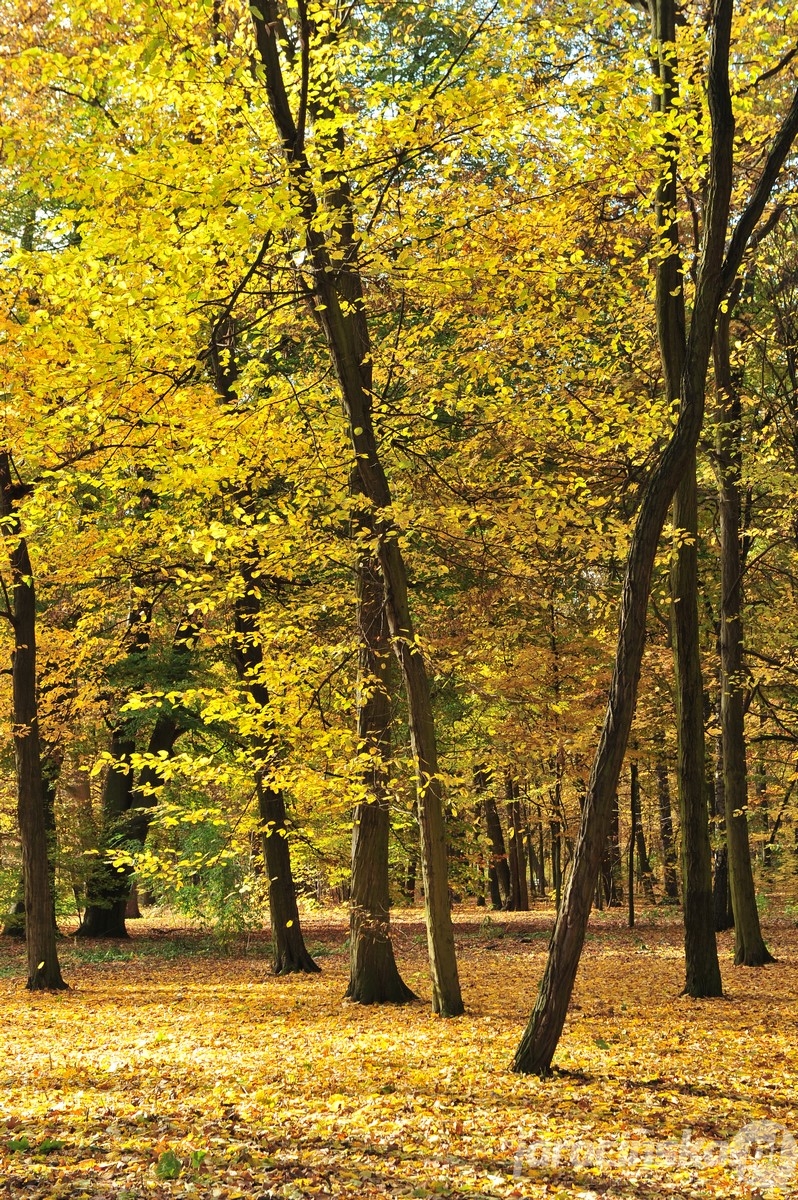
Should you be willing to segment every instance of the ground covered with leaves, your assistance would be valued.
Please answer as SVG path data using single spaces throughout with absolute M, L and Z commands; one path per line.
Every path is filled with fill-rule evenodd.
M 267 939 L 261 935 L 222 945 L 199 930 L 168 930 L 161 921 L 133 923 L 130 943 L 61 944 L 68 993 L 30 995 L 23 989 L 20 947 L 0 946 L 0 992 L 4 1032 L 0 1074 L 0 1197 L 129 1199 L 190 1196 L 210 1200 L 322 1197 L 687 1197 L 787 1196 L 798 1194 L 796 1083 L 798 1079 L 798 930 L 793 919 L 765 926 L 778 963 L 756 971 L 732 966 L 729 936 L 720 937 L 726 999 L 702 1002 L 681 998 L 682 954 L 679 918 L 652 912 L 631 932 L 618 914 L 595 914 L 555 1073 L 549 1080 L 514 1076 L 508 1068 L 535 995 L 553 916 L 549 911 L 489 918 L 472 909 L 455 916 L 466 1014 L 453 1022 L 435 1018 L 426 1004 L 368 1009 L 347 1003 L 346 915 L 342 911 L 307 917 L 305 934 L 324 971 L 317 977 L 274 978 L 269 972 Z M 396 913 L 396 948 L 405 979 L 421 997 L 429 996 L 421 913 Z

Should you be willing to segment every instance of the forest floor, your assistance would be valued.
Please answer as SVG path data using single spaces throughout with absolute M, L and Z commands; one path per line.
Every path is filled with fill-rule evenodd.
M 779 962 L 757 971 L 732 966 L 730 935 L 719 937 L 726 999 L 705 1002 L 682 998 L 683 966 L 679 915 L 652 909 L 629 931 L 620 912 L 594 914 L 555 1074 L 547 1080 L 515 1076 L 508 1068 L 535 996 L 554 913 L 547 910 L 507 915 L 457 907 L 455 919 L 466 1015 L 450 1022 L 434 1017 L 427 1002 L 404 1007 L 365 1008 L 343 1001 L 348 972 L 344 910 L 305 915 L 305 934 L 323 969 L 316 977 L 274 978 L 268 971 L 268 939 L 262 933 L 226 943 L 164 917 L 130 923 L 131 941 L 88 945 L 62 940 L 62 965 L 72 990 L 59 994 L 26 993 L 19 945 L 0 945 L 0 1197 L 16 1200 L 142 1200 L 184 1196 L 207 1200 L 325 1197 L 562 1197 L 605 1198 L 798 1196 L 798 955 L 798 929 L 793 918 L 766 923 L 766 934 Z M 421 912 L 395 912 L 396 950 L 406 982 L 429 1001 Z

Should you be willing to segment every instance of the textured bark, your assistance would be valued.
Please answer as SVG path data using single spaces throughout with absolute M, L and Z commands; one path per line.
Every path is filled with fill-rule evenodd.
M 735 931 L 735 961 L 736 965 L 759 966 L 773 961 L 761 933 L 751 861 L 747 816 L 748 795 L 743 688 L 743 614 L 740 481 L 742 462 L 740 398 L 733 384 L 730 360 L 730 325 L 732 303 L 719 317 L 715 345 L 715 374 L 718 404 L 717 461 L 719 496 L 721 569 L 721 719 L 723 750 L 723 776 L 728 870 Z
M 62 978 L 57 952 L 46 814 L 45 783 L 43 775 L 36 688 L 36 605 L 32 566 L 16 506 L 22 495 L 12 473 L 11 455 L 3 450 L 0 454 L 0 513 L 11 572 L 12 610 L 7 613 L 13 628 L 12 686 L 13 738 L 17 788 L 17 808 L 23 867 L 28 985 L 29 990 L 63 989 L 67 986 Z
M 360 696 L 358 706 L 358 736 L 360 743 L 371 755 L 366 783 L 370 797 L 369 801 L 358 804 L 354 816 L 352 848 L 352 871 L 350 905 L 350 978 L 346 997 L 360 1003 L 404 1003 L 417 998 L 401 979 L 395 960 L 390 932 L 389 871 L 389 812 L 387 790 L 390 738 L 391 703 L 389 686 L 391 650 L 383 600 L 383 592 L 376 564 L 364 560 L 359 569 L 358 615 L 360 640 L 359 655 Z
M 723 995 L 715 934 L 709 817 L 705 784 L 704 694 L 700 658 L 697 575 L 697 492 L 695 455 L 693 451 L 676 493 L 673 512 L 675 542 L 672 566 L 673 632 L 676 673 L 676 696 L 678 743 L 678 776 L 682 847 L 683 906 L 685 937 L 685 994 L 695 997 L 709 997 Z
M 442 783 L 438 768 L 436 735 L 428 674 L 412 622 L 407 592 L 407 574 L 398 531 L 390 514 L 392 497 L 380 457 L 372 415 L 373 376 L 371 348 L 348 183 L 339 175 L 332 179 L 322 201 L 335 220 L 335 232 L 329 236 L 318 219 L 320 206 L 304 144 L 306 111 L 301 106 L 295 121 L 284 80 L 278 37 L 283 22 L 277 0 L 269 0 L 251 10 L 258 55 L 263 70 L 270 110 L 290 171 L 290 179 L 305 225 L 305 238 L 311 277 L 308 295 L 328 346 L 349 432 L 360 491 L 372 509 L 378 562 L 384 590 L 386 615 L 393 648 L 400 665 L 408 707 L 411 746 L 415 765 L 420 844 L 433 1010 L 448 1017 L 463 1012 L 449 900 L 447 848 Z M 305 10 L 300 8 L 300 39 L 307 46 L 310 36 Z M 343 147 L 343 135 L 339 131 L 329 149 L 339 158 Z M 307 96 L 308 62 L 306 53 L 302 58 L 303 96 Z

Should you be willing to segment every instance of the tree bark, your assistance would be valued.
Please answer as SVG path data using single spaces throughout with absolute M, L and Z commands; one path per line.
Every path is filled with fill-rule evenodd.
M 401 979 L 395 960 L 390 931 L 389 868 L 389 810 L 386 789 L 390 751 L 391 702 L 389 684 L 391 649 L 377 564 L 365 560 L 359 567 L 358 621 L 359 625 L 359 669 L 358 736 L 360 744 L 371 756 L 366 782 L 371 799 L 356 806 L 353 826 L 350 910 L 350 978 L 346 997 L 362 1004 L 383 1003 L 405 1003 L 417 998 Z
M 737 293 L 736 288 L 726 312 L 719 315 L 715 344 L 714 364 L 718 406 L 717 453 L 716 457 L 719 483 L 720 544 L 721 562 L 721 720 L 723 751 L 723 777 L 728 870 L 735 930 L 735 965 L 759 966 L 773 961 L 761 933 L 751 861 L 747 816 L 748 795 L 743 688 L 743 613 L 740 480 L 742 465 L 741 402 L 732 377 L 730 354 L 730 320 Z
M 682 843 L 683 912 L 685 935 L 685 994 L 695 997 L 722 996 L 722 986 L 715 934 L 709 820 L 705 783 L 704 696 L 700 657 L 697 578 L 697 492 L 695 452 L 693 452 L 676 492 L 673 511 L 675 545 L 672 564 L 673 634 L 677 685 L 676 692 L 678 745 L 678 781 Z
M 492 907 L 496 910 L 505 909 L 509 906 L 511 893 L 510 872 L 501 821 L 495 797 L 489 791 L 492 775 L 484 767 L 475 772 L 475 786 L 480 796 L 480 801 L 490 848 L 490 857 L 488 867 L 488 873 Z
M 17 786 L 17 808 L 23 865 L 28 986 L 30 990 L 61 990 L 67 987 L 62 977 L 57 952 L 46 815 L 45 787 L 42 766 L 37 699 L 36 644 L 36 604 L 32 567 L 26 540 L 22 535 L 17 505 L 24 493 L 14 479 L 10 451 L 0 451 L 0 516 L 11 572 L 11 611 L 5 613 L 12 625 L 14 640 L 12 663 L 13 738 Z

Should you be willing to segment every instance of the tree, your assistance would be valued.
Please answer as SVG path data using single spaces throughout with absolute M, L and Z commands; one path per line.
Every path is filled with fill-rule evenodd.
M 373 364 L 350 192 L 346 177 L 327 167 L 328 189 L 321 202 L 317 194 L 306 149 L 306 122 L 309 116 L 334 127 L 326 151 L 339 159 L 343 148 L 343 130 L 335 96 L 331 54 L 340 31 L 332 24 L 322 32 L 313 25 L 304 4 L 300 7 L 297 40 L 302 49 L 296 117 L 292 111 L 282 65 L 280 37 L 286 26 L 276 3 L 271 2 L 252 12 L 259 61 L 263 71 L 271 114 L 287 166 L 288 179 L 304 228 L 305 249 L 311 266 L 310 298 L 326 340 L 339 386 L 357 470 L 359 491 L 373 510 L 376 557 L 383 582 L 386 614 L 392 645 L 400 665 L 409 707 L 411 740 L 415 762 L 423 880 L 434 1011 L 452 1017 L 463 1012 L 449 904 L 447 854 L 442 791 L 428 675 L 416 637 L 408 603 L 407 572 L 396 526 L 390 515 L 392 497 L 379 452 L 372 415 Z M 320 87 L 311 77 L 311 42 L 328 82 Z
M 569 878 L 556 923 L 537 1003 L 513 1061 L 517 1072 L 548 1074 L 565 1019 L 585 934 L 601 854 L 632 721 L 644 647 L 647 603 L 655 554 L 668 509 L 677 487 L 690 471 L 703 420 L 705 383 L 721 298 L 732 288 L 745 250 L 764 209 L 798 128 L 798 95 L 791 106 L 769 150 L 761 176 L 726 243 L 732 193 L 734 124 L 729 82 L 729 61 L 733 6 L 730 0 L 718 0 L 711 11 L 707 87 L 710 127 L 706 204 L 689 329 L 674 325 L 670 291 L 682 292 L 685 277 L 679 274 L 673 211 L 660 206 L 662 250 L 657 271 L 657 322 L 661 340 L 671 339 L 665 362 L 684 362 L 674 393 L 679 396 L 679 414 L 675 429 L 648 481 L 640 505 L 627 560 L 615 660 L 607 710 L 591 772 Z M 674 52 L 675 8 L 671 0 L 655 0 L 653 11 L 662 84 L 666 88 Z M 665 122 L 663 130 L 662 163 L 658 189 L 661 202 L 672 187 L 676 166 L 674 141 Z
M 36 641 L 36 605 L 33 570 L 26 540 L 22 533 L 19 503 L 33 489 L 22 482 L 15 470 L 11 453 L 7 448 L 0 452 L 0 522 L 10 569 L 10 592 L 4 587 L 6 606 L 4 615 L 11 624 L 14 640 L 12 659 L 13 729 L 17 784 L 17 806 L 23 865 L 26 944 L 28 972 L 27 987 L 31 990 L 60 990 L 67 986 L 62 978 L 56 944 L 45 804 L 45 785 L 42 768 L 37 698 Z
M 743 681 L 743 611 L 740 480 L 742 467 L 741 404 L 733 381 L 730 345 L 730 325 L 740 290 L 739 284 L 733 288 L 725 311 L 719 315 L 714 348 L 715 378 L 719 416 L 716 439 L 719 493 L 721 577 L 721 714 L 723 761 L 723 785 L 728 871 L 735 931 L 735 965 L 759 966 L 773 961 L 761 933 L 751 861 L 747 816 L 748 798 Z

